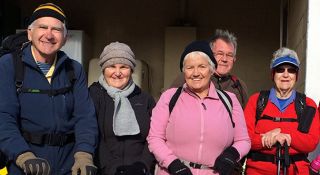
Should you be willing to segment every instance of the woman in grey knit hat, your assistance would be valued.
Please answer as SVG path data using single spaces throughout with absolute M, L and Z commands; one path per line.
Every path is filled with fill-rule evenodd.
M 98 147 L 96 158 L 100 174 L 107 175 L 145 175 L 150 173 L 154 166 L 155 159 L 148 149 L 146 139 L 149 129 L 151 110 L 155 106 L 155 102 L 152 96 L 142 91 L 132 80 L 132 76 L 136 63 L 134 54 L 128 45 L 118 42 L 113 42 L 106 46 L 101 54 L 99 63 L 101 67 L 102 73 L 99 78 L 98 82 L 93 83 L 90 87 L 90 94 L 94 102 L 99 125 L 100 137 L 100 143 Z

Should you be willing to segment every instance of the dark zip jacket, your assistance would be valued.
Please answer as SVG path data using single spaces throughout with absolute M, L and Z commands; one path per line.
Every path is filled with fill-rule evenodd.
M 244 82 L 235 76 L 233 75 L 229 75 L 222 77 L 219 76 L 215 74 L 211 77 L 212 82 L 214 83 L 216 88 L 234 93 L 239 101 L 243 109 L 244 109 L 248 99 L 247 88 L 247 87 Z
M 149 131 L 151 112 L 155 104 L 155 100 L 148 94 L 142 91 L 137 85 L 134 90 L 128 97 L 128 98 L 135 113 L 140 129 L 140 133 L 132 136 L 115 136 L 112 124 L 113 124 L 114 102 L 112 98 L 108 95 L 106 90 L 97 82 L 90 86 L 90 93 L 95 105 L 100 135 L 100 142 L 98 146 L 96 158 L 100 173 L 104 175 L 114 175 L 117 167 L 124 165 L 130 165 L 135 162 L 139 161 L 145 164 L 149 170 L 153 168 L 155 164 L 154 156 L 150 153 L 146 139 Z
M 98 130 L 93 103 L 88 92 L 85 73 L 81 65 L 74 60 L 70 61 L 74 70 L 75 80 L 72 91 L 66 93 L 51 97 L 47 94 L 25 93 L 17 94 L 15 83 L 15 72 L 13 62 L 12 54 L 5 54 L 0 59 L 0 148 L 11 160 L 15 161 L 18 155 L 27 151 L 32 151 L 35 155 L 48 160 L 53 173 L 62 171 L 71 172 L 71 167 L 73 164 L 73 153 L 77 151 L 84 151 L 93 154 L 97 143 L 98 134 Z M 70 85 L 70 81 L 66 73 L 66 61 L 69 59 L 65 53 L 60 50 L 57 54 L 57 60 L 55 69 L 50 84 L 44 75 L 38 67 L 31 53 L 31 44 L 22 51 L 22 59 L 25 66 L 25 70 L 23 82 L 23 87 L 37 89 L 59 89 Z M 36 145 L 27 143 L 21 134 L 22 130 L 34 133 L 48 134 L 51 133 L 59 133 L 63 134 L 70 133 L 75 133 L 75 142 L 64 146 L 56 146 Z M 22 172 L 12 163 L 15 170 L 11 171 L 16 175 Z

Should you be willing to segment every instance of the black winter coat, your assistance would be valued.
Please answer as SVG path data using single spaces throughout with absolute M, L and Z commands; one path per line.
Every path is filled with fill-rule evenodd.
M 125 165 L 130 165 L 138 161 L 143 162 L 149 170 L 153 171 L 155 164 L 155 157 L 150 153 L 146 139 L 150 126 L 150 119 L 152 110 L 155 105 L 155 102 L 152 96 L 144 92 L 137 86 L 134 90 L 128 97 L 129 100 L 134 111 L 140 128 L 140 132 L 138 135 L 128 136 L 116 136 L 113 131 L 113 125 L 114 101 L 107 93 L 107 91 L 97 82 L 91 85 L 89 89 L 90 90 L 90 94 L 94 102 L 99 128 L 99 143 L 95 158 L 95 162 L 99 169 L 101 175 L 114 175 L 117 167 Z

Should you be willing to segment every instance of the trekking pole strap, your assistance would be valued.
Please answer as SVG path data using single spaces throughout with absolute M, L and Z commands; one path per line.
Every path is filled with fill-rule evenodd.
M 285 141 L 283 148 L 284 160 L 284 166 L 289 167 L 290 165 L 290 160 L 289 151 L 289 147 Z

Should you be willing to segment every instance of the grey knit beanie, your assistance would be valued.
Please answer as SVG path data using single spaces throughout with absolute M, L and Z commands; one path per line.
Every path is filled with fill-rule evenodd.
M 116 64 L 125 64 L 129 66 L 133 71 L 136 65 L 135 59 L 135 55 L 134 54 L 128 45 L 123 43 L 117 42 L 112 42 L 104 48 L 103 52 L 101 53 L 100 58 L 99 64 L 103 70 L 108 66 L 110 66 Z

